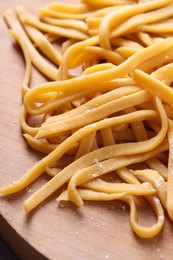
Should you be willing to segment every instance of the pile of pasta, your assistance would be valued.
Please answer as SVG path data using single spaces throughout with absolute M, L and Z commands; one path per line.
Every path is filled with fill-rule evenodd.
M 56 200 L 61 201 L 72 201 L 78 206 L 83 206 L 83 200 L 104 201 L 119 200 L 127 203 L 130 208 L 130 222 L 133 230 L 139 237 L 148 238 L 158 235 L 164 224 L 166 211 L 173 221 L 173 88 L 173 0 L 158 0 L 139 2 L 132 0 L 83 0 L 75 4 L 51 3 L 44 8 L 38 10 L 38 15 L 29 14 L 24 7 L 19 6 L 14 10 L 9 10 L 3 15 L 9 27 L 11 34 L 21 47 L 26 63 L 26 69 L 22 88 L 23 102 L 20 117 L 21 126 L 27 143 L 34 149 L 46 155 L 23 175 L 20 179 L 6 187 L 0 188 L 0 193 L 6 195 L 14 193 L 26 188 L 43 174 L 47 173 L 51 176 L 48 181 L 24 202 L 25 211 L 30 212 L 57 190 L 63 187 L 63 191 Z M 156 222 L 150 226 L 143 226 L 138 223 L 136 199 L 142 203 L 145 197 L 156 215 Z M 32 65 L 47 78 L 46 82 L 30 87 Z

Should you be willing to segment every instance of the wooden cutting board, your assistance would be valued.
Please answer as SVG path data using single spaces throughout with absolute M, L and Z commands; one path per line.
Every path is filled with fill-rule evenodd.
M 66 205 L 62 207 L 57 204 L 56 199 L 58 192 L 49 199 L 29 215 L 26 214 L 23 208 L 23 202 L 27 198 L 47 180 L 48 176 L 42 176 L 38 181 L 23 191 L 15 195 L 6 197 L 0 197 L 0 233 L 17 254 L 23 259 L 68 259 L 77 260 L 81 259 L 85 260 L 90 259 L 121 259 L 125 260 L 130 259 L 136 260 L 151 259 L 173 259 L 173 223 L 167 218 L 164 228 L 160 235 L 152 239 L 143 239 L 139 238 L 132 232 L 129 221 L 129 209 L 127 205 L 118 202 L 104 203 L 103 202 L 97 203 L 86 202 L 84 207 L 79 209 L 71 204 Z M 21 86 L 24 73 L 24 62 L 22 54 L 19 47 L 13 41 L 3 20 L 2 15 L 5 10 L 13 8 L 17 5 L 24 4 L 28 9 L 32 11 L 38 7 L 41 7 L 51 2 L 51 0 L 8 0 L 4 1 L 0 1 L 0 48 L 1 52 L 0 65 L 0 116 L 0 186 L 4 186 L 16 180 L 26 172 L 26 170 L 43 156 L 35 152 L 27 146 L 20 129 L 19 122 L 19 112 L 21 104 Z M 150 211 L 144 211 L 139 216 L 141 220 L 151 224 L 153 220 Z M 32 77 L 32 85 L 44 81 L 34 69 Z M 75 2 L 66 0 L 66 2 Z

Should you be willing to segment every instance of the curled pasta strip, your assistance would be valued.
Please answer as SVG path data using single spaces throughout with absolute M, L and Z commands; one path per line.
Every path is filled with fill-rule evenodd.
M 11 34 L 14 38 L 19 44 L 23 52 L 25 60 L 26 65 L 25 74 L 22 86 L 22 96 L 24 96 L 29 89 L 29 87 L 28 87 L 30 82 L 31 74 L 32 65 L 31 60 L 30 54 L 26 45 L 24 41 L 20 38 L 18 34 L 14 33 L 16 32 L 12 30 L 10 30 Z
M 20 116 L 20 124 L 23 131 L 23 132 L 28 134 L 32 136 L 35 136 L 37 133 L 39 129 L 39 127 L 32 127 L 28 125 L 26 121 L 27 113 L 27 112 L 24 106 L 21 107 Z
M 136 122 L 131 124 L 133 130 L 136 137 L 137 141 L 147 140 L 149 136 L 145 128 L 143 123 L 141 122 Z M 150 166 L 151 169 L 158 170 L 162 177 L 163 176 L 167 181 L 167 174 L 168 176 L 167 169 L 161 162 L 160 162 L 158 158 L 154 157 L 156 158 L 152 158 L 146 161 L 146 164 Z M 131 108 L 127 110 L 131 112 L 136 110 L 134 109 L 136 108 Z
M 172 16 L 173 5 L 169 5 L 167 6 L 150 12 L 137 15 L 136 16 L 131 18 L 125 22 L 117 28 L 112 32 L 112 37 L 115 37 L 123 35 L 134 29 L 141 24 L 145 24 L 155 22 L 162 20 L 163 20 Z M 162 15 L 161 17 L 160 13 L 161 11 Z M 140 31 L 142 31 L 142 28 L 140 28 Z M 137 29 L 138 31 L 138 28 Z
M 58 41 L 58 39 L 59 41 L 61 37 L 58 35 L 51 34 L 49 33 L 45 33 L 45 37 L 47 38 L 49 42 L 53 44 L 54 43 Z
M 147 132 L 143 123 L 144 122 L 132 122 L 131 124 L 132 130 L 133 128 L 134 134 L 135 136 L 137 141 L 143 141 L 148 140 L 148 137 Z M 130 113 L 136 111 L 136 108 L 135 107 L 131 107 L 127 109 L 125 109 L 126 114 L 127 113 Z
M 67 49 L 75 43 L 76 43 L 76 40 L 72 39 L 69 39 L 67 40 L 62 43 L 61 50 L 62 56 L 64 54 Z
M 109 51 L 111 50 L 106 50 L 102 48 L 94 46 L 88 46 L 90 47 L 86 47 L 84 52 L 82 52 L 80 56 L 79 54 L 78 56 L 73 63 L 73 67 L 77 67 L 81 65 L 85 61 L 91 57 L 98 57 L 98 59 L 104 59 L 108 62 L 110 62 L 116 65 L 118 65 L 124 62 L 124 57 L 123 59 L 122 55 L 117 52 Z
M 142 45 L 139 43 L 133 40 L 126 39 L 122 37 L 117 37 L 119 38 L 112 39 L 111 42 L 111 44 L 115 47 L 113 48 L 118 47 L 129 47 L 134 48 L 139 50 L 144 48 L 143 45 Z
M 133 172 L 126 167 L 123 167 L 118 169 L 117 168 L 116 173 L 121 179 L 130 184 L 140 184 L 140 181 L 136 178 L 134 174 L 131 173 Z
M 96 131 L 94 132 L 93 132 L 85 137 L 81 140 L 80 145 L 75 157 L 75 160 L 84 155 L 85 155 L 91 151 L 93 146 L 96 135 Z
M 122 0 L 97 0 L 93 2 L 92 0 L 82 0 L 82 4 L 83 3 L 96 7 L 104 7 L 114 5 L 112 6 L 116 5 L 131 4 L 134 2 L 130 0 L 126 1 Z
M 57 11 L 46 8 L 41 8 L 39 9 L 38 10 L 39 14 L 42 16 L 50 17 L 55 18 L 68 19 L 81 20 L 85 20 L 89 14 L 93 13 L 91 12 L 86 12 L 77 14 L 62 12 Z
M 75 30 L 77 29 L 64 28 L 44 23 L 38 20 L 31 15 L 27 14 L 26 14 L 21 17 L 21 18 L 23 22 L 31 26 L 33 26 L 37 28 L 42 31 L 50 33 L 57 35 L 63 36 L 68 38 L 69 37 L 73 39 L 73 38 L 79 40 L 83 40 L 88 38 L 88 35 L 85 33 L 81 31 Z
M 102 192 L 98 192 L 90 190 L 84 189 L 78 189 L 78 192 L 83 200 L 93 200 L 97 201 L 102 200 L 100 201 L 116 200 L 120 200 L 126 202 L 130 207 L 130 220 L 133 231 L 139 236 L 145 238 L 150 238 L 156 235 L 160 232 L 163 227 L 164 221 L 164 214 L 162 206 L 157 197 L 153 196 L 147 196 L 148 200 L 153 208 L 157 218 L 157 222 L 150 227 L 144 227 L 138 224 L 137 219 L 137 211 L 135 203 L 132 197 L 133 196 L 125 195 L 122 193 L 109 194 Z M 68 193 L 69 192 L 65 191 L 56 199 L 59 201 L 68 201 L 69 199 Z
M 133 55 L 139 50 L 137 49 L 126 47 L 120 47 L 116 49 L 116 52 L 121 55 L 122 55 L 123 58 L 128 58 Z
M 156 192 L 152 185 L 149 183 L 148 182 L 140 184 L 136 184 L 120 183 L 109 183 L 105 181 L 99 179 L 95 179 L 97 180 L 90 181 L 86 183 L 79 185 L 82 186 L 84 188 L 86 188 L 97 191 L 104 192 L 109 194 L 116 193 L 125 192 L 123 193 L 139 196 L 150 195 L 154 195 Z
M 169 50 L 164 52 L 159 55 L 156 56 L 152 58 L 147 61 L 145 61 L 139 65 L 138 69 L 146 72 L 150 74 L 152 73 L 155 67 L 156 65 L 156 67 L 163 66 L 165 63 L 172 62 L 173 58 L 173 53 L 172 49 Z
M 74 62 L 74 61 L 79 54 L 85 47 L 89 46 L 93 46 L 97 44 L 98 44 L 98 40 L 99 40 L 97 36 L 93 37 L 91 37 L 83 41 L 79 42 L 76 43 L 70 46 L 66 51 L 63 56 L 63 57 L 59 72 L 59 80 L 64 80 L 68 78 L 68 71 L 70 67 L 70 62 Z M 73 68 L 72 65 L 71 68 Z
M 173 204 L 172 200 L 173 190 L 173 159 L 172 155 L 173 147 L 173 123 L 171 120 L 169 123 L 168 137 L 169 145 L 169 150 L 168 167 L 168 173 L 167 190 L 167 200 L 166 202 L 167 206 L 167 210 L 170 218 L 173 220 Z
M 62 169 L 60 168 L 53 168 L 47 167 L 46 166 L 45 171 L 49 176 L 53 177 L 57 175 Z
M 55 26 L 60 26 L 62 27 L 75 29 L 85 33 L 88 33 L 88 28 L 86 24 L 82 21 L 66 19 L 60 20 L 62 19 L 58 19 L 47 17 L 41 17 L 41 19 L 42 21 Z
M 168 64 L 160 68 L 151 74 L 153 76 L 162 82 L 167 85 L 170 85 L 172 83 L 173 79 L 172 71 L 173 67 L 173 63 L 169 63 L 171 64 Z
M 94 36 L 97 35 L 97 32 L 99 28 L 100 24 L 102 20 L 102 18 L 100 17 L 95 17 L 89 16 L 86 20 L 86 21 L 88 28 L 88 32 L 90 36 Z
M 143 25 L 141 26 L 141 30 L 143 30 L 143 31 L 157 34 L 166 33 L 171 33 L 173 32 L 172 25 L 171 23 L 160 23 L 162 24 L 157 23 L 155 24 L 147 25 Z
M 69 5 L 61 3 L 54 2 L 52 3 L 51 3 L 47 6 L 46 7 L 47 9 L 56 11 L 64 13 L 72 14 L 76 14 L 85 13 L 93 9 L 91 8 L 93 7 L 83 4 L 67 4 Z
M 132 199 L 127 198 L 127 200 L 125 200 L 130 206 L 131 207 L 130 216 L 132 227 L 135 233 L 141 237 L 146 238 L 152 237 L 159 233 L 163 227 L 165 217 L 164 216 L 164 212 L 161 204 L 158 198 L 154 196 L 148 196 L 147 199 L 151 205 L 154 210 L 155 214 L 156 214 L 157 220 L 156 224 L 155 224 L 148 228 L 146 227 L 141 227 L 137 222 L 137 212 L 135 206 L 135 205 Z
M 104 146 L 112 145 L 116 144 L 115 143 L 113 132 L 111 128 L 112 127 L 108 127 L 108 128 L 103 129 L 100 131 Z
M 24 134 L 23 136 L 24 136 L 26 140 L 30 147 L 31 147 L 37 151 L 42 152 L 47 154 L 51 152 L 55 149 L 56 149 L 57 145 L 53 144 L 51 144 L 47 142 L 40 140 L 39 140 L 28 134 Z
M 90 74 L 94 72 L 100 71 L 104 71 L 104 70 L 113 68 L 115 66 L 111 63 L 105 63 L 103 64 L 97 64 L 97 65 L 86 68 L 83 72 L 82 75 L 86 75 Z M 113 80 L 107 84 L 113 85 L 111 84 L 117 80 L 119 79 L 115 79 Z M 127 78 L 123 78 L 125 79 L 129 80 Z M 126 86 L 129 84 L 126 82 L 127 84 Z
M 138 32 L 137 35 L 138 39 L 141 41 L 144 46 L 149 46 L 153 44 L 154 42 L 154 41 L 148 33 L 142 32 Z
M 110 43 L 109 42 L 109 38 L 111 27 L 116 28 L 117 24 L 118 25 L 125 21 L 125 19 L 127 19 L 134 16 L 134 15 L 159 8 L 168 4 L 172 2 L 168 0 L 169 1 L 155 1 L 143 3 L 138 4 L 130 6 L 125 6 L 125 7 L 111 12 L 106 16 L 103 19 L 100 25 L 99 32 L 99 37 L 101 45 L 101 47 L 105 48 L 106 49 L 111 49 Z M 123 27 L 127 27 L 125 30 L 128 30 L 128 27 L 127 26 L 124 22 L 122 25 Z M 121 33 L 117 34 L 117 28 L 115 31 L 117 37 L 120 36 Z M 113 33 L 112 38 L 116 37 L 115 36 Z M 136 20 L 137 22 L 139 21 L 137 20 Z
M 158 96 L 171 107 L 173 106 L 172 103 L 173 96 L 173 92 L 172 88 L 168 87 L 167 85 L 151 76 L 144 72 L 139 70 L 134 70 L 133 76 L 135 80 L 139 85 L 140 86 L 144 88 Z
M 10 10 L 9 10 L 5 12 L 4 17 L 8 25 L 14 32 L 16 36 L 16 37 L 20 38 L 22 37 L 23 42 L 24 42 L 28 49 L 32 62 L 38 70 L 39 70 L 45 75 L 49 78 L 53 80 L 56 80 L 58 72 L 58 70 L 56 69 L 47 62 L 36 50 L 30 41 L 19 22 L 18 21 L 14 13 Z
M 159 198 L 165 208 L 167 209 L 166 201 L 167 191 L 167 185 L 163 178 L 157 171 L 151 170 L 137 170 L 132 173 L 136 175 L 137 176 L 143 176 L 146 180 L 150 181 L 150 182 L 156 190 Z
M 57 148 L 58 144 L 55 144 L 49 143 L 43 140 L 39 140 L 28 134 L 23 134 L 23 135 L 25 138 L 29 146 L 33 148 L 35 150 L 40 152 L 45 153 L 47 154 L 51 152 L 55 149 Z M 66 153 L 66 154 L 71 155 L 72 155 L 76 154 L 78 146 L 78 144 L 76 144 L 72 146 Z
M 168 175 L 168 170 L 166 166 L 162 163 L 161 162 L 158 158 L 152 158 L 148 160 L 147 159 L 146 163 L 150 168 L 158 172 L 159 172 L 159 173 L 164 179 L 165 180 L 167 181 Z
M 21 107 L 20 116 L 20 123 L 21 127 L 24 132 L 24 133 L 31 134 L 29 135 L 34 136 L 38 133 L 39 127 L 32 127 L 28 125 L 26 121 L 27 113 L 27 112 L 24 106 Z
M 78 191 L 81 197 L 85 200 L 93 200 L 97 201 L 101 200 L 105 201 L 114 200 L 122 198 L 125 194 L 126 193 L 119 193 L 109 194 L 102 192 L 98 192 L 90 190 L 80 188 Z M 69 200 L 67 190 L 63 191 L 57 199 L 59 201 L 67 201 Z
M 59 65 L 60 65 L 62 57 L 61 57 L 60 53 L 56 51 L 45 36 L 38 30 L 37 29 L 23 24 L 25 30 L 35 44 L 35 46 L 40 48 L 40 49 L 44 54 L 46 56 L 52 61 L 56 64 Z M 27 13 L 26 12 L 25 10 L 22 6 L 18 6 L 16 9 L 17 14 L 19 18 L 21 21 L 22 23 L 22 16 Z

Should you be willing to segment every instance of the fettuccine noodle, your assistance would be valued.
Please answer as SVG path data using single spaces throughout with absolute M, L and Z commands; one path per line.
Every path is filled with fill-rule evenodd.
M 173 19 L 173 7 L 172 0 L 156 0 L 137 3 L 135 0 L 102 0 L 96 1 L 82 0 L 77 4 L 71 4 L 53 3 L 38 10 L 40 16 L 36 17 L 26 11 L 24 7 L 18 6 L 15 11 L 11 10 L 5 12 L 4 17 L 10 29 L 11 34 L 21 47 L 25 58 L 26 68 L 22 88 L 23 103 L 21 107 L 20 120 L 23 135 L 30 147 L 46 155 L 24 174 L 20 179 L 6 187 L 0 188 L 0 193 L 4 195 L 12 194 L 26 188 L 35 181 L 44 173 L 49 175 L 50 180 L 30 196 L 24 203 L 24 207 L 27 212 L 31 211 L 56 191 L 63 186 L 67 188 L 58 196 L 57 201 L 71 201 L 78 206 L 83 206 L 84 200 L 106 201 L 119 200 L 127 203 L 130 208 L 130 221 L 133 231 L 140 237 L 149 238 L 158 234 L 163 227 L 165 218 L 164 210 L 173 221 L 173 84 Z M 156 216 L 156 222 L 148 227 L 138 224 L 136 200 L 143 198 L 147 200 Z M 38 71 L 51 80 L 34 86 L 30 88 L 31 71 L 33 65 Z M 35 123 L 30 123 L 31 118 L 36 118 Z

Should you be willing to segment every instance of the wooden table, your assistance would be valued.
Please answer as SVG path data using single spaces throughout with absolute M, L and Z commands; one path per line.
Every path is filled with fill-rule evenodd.
M 148 240 L 139 238 L 132 232 L 129 221 L 129 207 L 119 202 L 103 203 L 86 202 L 84 207 L 79 209 L 72 205 L 60 207 L 55 200 L 58 194 L 58 192 L 30 214 L 26 215 L 23 208 L 23 201 L 40 186 L 47 181 L 47 176 L 45 175 L 27 189 L 12 196 L 4 197 L 0 197 L 0 233 L 17 254 L 23 259 L 49 259 L 53 260 L 58 259 L 84 260 L 91 259 L 121 259 L 125 260 L 130 259 L 136 260 L 151 259 L 160 259 L 173 260 L 173 226 L 170 220 L 167 218 L 164 229 L 159 236 Z M 42 157 L 41 153 L 37 153 L 28 147 L 22 136 L 19 124 L 19 112 L 21 104 L 21 86 L 24 73 L 24 63 L 22 54 L 18 46 L 14 43 L 2 18 L 3 12 L 8 9 L 20 4 L 24 4 L 29 10 L 33 10 L 37 7 L 46 5 L 52 0 L 7 0 L 5 1 L 0 1 L 0 37 L 1 58 L 0 67 L 0 79 L 1 83 L 0 102 L 0 110 L 1 114 L 0 125 L 0 186 L 6 185 L 10 182 L 16 180 L 26 172 L 26 170 Z M 33 72 L 32 84 L 38 83 L 42 80 L 36 71 Z M 145 218 L 149 218 L 149 223 L 151 221 L 146 212 L 143 212 Z

